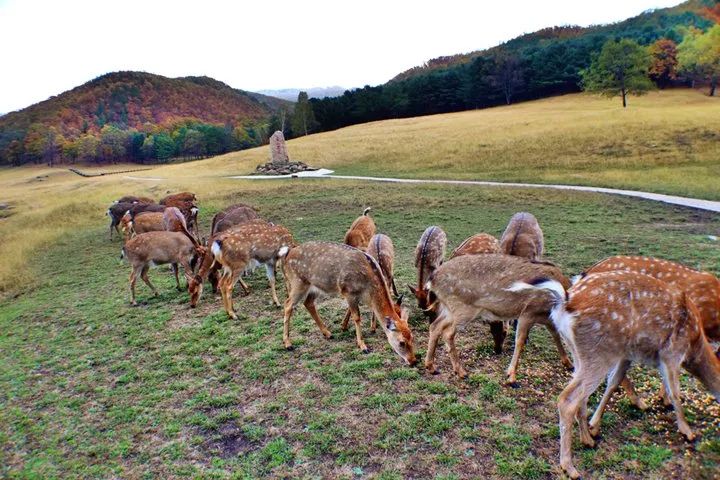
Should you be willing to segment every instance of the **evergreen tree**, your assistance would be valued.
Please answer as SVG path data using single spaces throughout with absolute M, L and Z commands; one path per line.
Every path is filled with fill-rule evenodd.
M 315 119 L 312 106 L 309 100 L 307 92 L 300 91 L 298 95 L 298 99 L 292 116 L 291 127 L 294 134 L 299 136 L 300 134 L 307 135 L 315 126 Z

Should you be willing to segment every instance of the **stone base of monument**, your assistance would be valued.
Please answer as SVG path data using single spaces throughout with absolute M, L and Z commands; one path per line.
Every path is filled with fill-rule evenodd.
M 281 165 L 268 162 L 266 164 L 257 166 L 256 171 L 252 174 L 257 175 L 287 175 L 305 171 L 314 171 L 319 169 L 311 167 L 302 162 L 290 162 Z

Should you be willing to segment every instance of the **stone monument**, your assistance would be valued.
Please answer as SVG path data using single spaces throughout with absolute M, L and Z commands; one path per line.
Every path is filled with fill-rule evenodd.
M 313 171 L 318 169 L 313 168 L 302 162 L 291 162 L 288 155 L 285 140 L 282 131 L 277 131 L 269 138 L 270 156 L 270 161 L 263 165 L 258 165 L 254 174 L 263 175 L 284 175 L 293 174 L 304 171 Z

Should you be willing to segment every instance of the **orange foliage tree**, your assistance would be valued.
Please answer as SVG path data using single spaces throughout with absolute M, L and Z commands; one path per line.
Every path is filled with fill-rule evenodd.
M 678 65 L 677 54 L 677 46 L 674 41 L 667 39 L 660 39 L 648 47 L 652 60 L 648 73 L 650 77 L 660 88 L 664 88 L 673 80 L 677 78 L 677 69 Z

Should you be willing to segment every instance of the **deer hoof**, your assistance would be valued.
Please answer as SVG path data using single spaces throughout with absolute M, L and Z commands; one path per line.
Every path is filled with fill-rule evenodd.
M 514 379 L 510 380 L 505 381 L 505 385 L 511 388 L 516 389 L 520 388 L 520 384 Z
M 361 350 L 363 354 L 368 354 L 370 353 L 370 349 L 367 347 L 363 348 Z
M 294 345 L 290 344 L 286 345 L 285 346 L 286 351 L 293 351 L 295 349 Z

